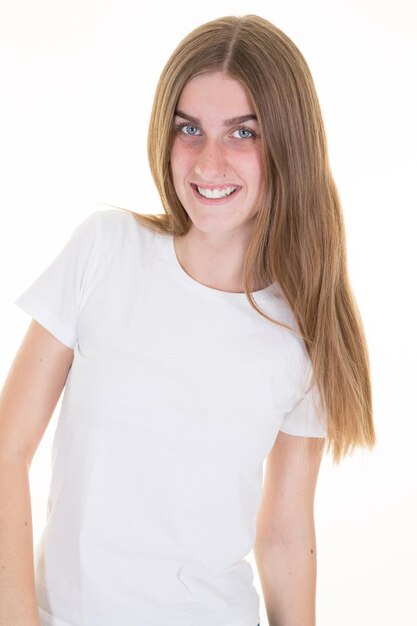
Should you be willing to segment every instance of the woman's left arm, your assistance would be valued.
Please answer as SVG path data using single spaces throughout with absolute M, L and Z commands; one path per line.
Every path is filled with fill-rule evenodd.
M 314 517 L 314 498 L 318 475 L 324 447 L 325 439 L 311 437 L 307 438 L 286 434 L 280 430 L 274 445 L 267 458 L 262 499 L 256 520 L 256 537 L 254 553 L 263 593 L 269 626 L 315 626 L 316 582 L 317 565 Z

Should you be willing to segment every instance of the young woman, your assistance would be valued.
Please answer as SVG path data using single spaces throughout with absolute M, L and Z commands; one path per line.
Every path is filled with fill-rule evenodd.
M 253 585 L 253 572 L 245 556 L 254 549 L 270 626 L 315 623 L 316 552 L 314 518 L 314 494 L 325 442 L 336 464 L 354 447 L 375 445 L 368 355 L 361 319 L 348 281 L 342 213 L 329 164 L 324 129 L 313 81 L 302 54 L 283 32 L 259 16 L 223 17 L 196 28 L 178 46 L 163 69 L 157 89 L 149 127 L 149 162 L 165 213 L 139 214 L 116 208 L 94 212 L 77 227 L 56 259 L 15 302 L 33 318 L 6 380 L 0 402 L 2 603 L 0 623 L 13 626 L 255 626 L 260 622 L 259 597 Z M 53 469 L 46 526 L 33 561 L 28 469 L 64 386 L 65 391 L 53 446 Z

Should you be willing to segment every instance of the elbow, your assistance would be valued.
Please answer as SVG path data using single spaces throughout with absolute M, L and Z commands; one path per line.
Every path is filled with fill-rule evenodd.
M 281 523 L 278 521 L 272 526 L 263 526 L 259 523 L 256 528 L 256 532 L 255 545 L 291 545 L 308 544 L 315 543 L 316 539 L 314 516 L 308 516 L 302 520 L 298 519 L 297 523 Z M 294 517 L 293 520 L 298 518 Z

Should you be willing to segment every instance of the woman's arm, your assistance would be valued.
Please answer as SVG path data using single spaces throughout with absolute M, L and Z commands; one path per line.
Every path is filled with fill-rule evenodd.
M 317 567 L 314 516 L 314 497 L 319 469 L 325 442 L 323 438 L 305 438 L 280 432 L 267 459 L 262 500 L 257 516 L 256 535 L 254 553 L 262 588 L 269 626 L 315 626 L 316 575 Z
M 33 319 L 13 362 L 0 395 L 0 626 L 40 626 L 34 583 L 33 541 L 29 473 L 31 462 L 52 415 L 62 391 L 73 359 L 73 350 L 63 344 Z

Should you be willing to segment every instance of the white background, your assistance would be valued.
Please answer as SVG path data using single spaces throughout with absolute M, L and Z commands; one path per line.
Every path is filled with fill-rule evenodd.
M 211 0 L 208 4 L 178 0 L 170 5 L 159 1 L 143 3 L 124 0 L 16 1 L 1 4 L 0 27 L 0 190 L 1 346 L 0 379 L 2 383 L 30 320 L 13 302 L 59 252 L 75 226 L 105 202 L 141 212 L 163 212 L 147 166 L 146 148 L 147 126 L 155 87 L 162 67 L 181 38 L 199 24 L 223 15 L 255 13 L 272 21 L 295 41 L 310 66 L 319 96 L 328 137 L 330 159 L 344 209 L 350 278 L 363 318 L 371 357 L 377 446 L 371 453 L 361 449 L 336 468 L 324 457 L 316 493 L 316 527 L 318 546 L 317 626 L 404 626 L 417 623 L 414 595 L 416 586 L 416 456 L 415 360 L 416 284 L 415 225 L 416 67 L 416 10 L 413 1 L 357 0 L 349 2 L 294 0 L 283 2 Z M 50 465 L 50 450 L 60 403 L 34 458 L 30 474 L 35 543 L 39 538 L 45 521 Z M 261 626 L 268 626 L 262 603 Z M 255 583 L 262 599 L 261 589 L 255 568 Z M 247 559 L 255 566 L 252 552 Z

